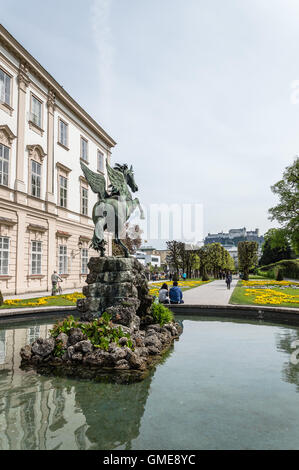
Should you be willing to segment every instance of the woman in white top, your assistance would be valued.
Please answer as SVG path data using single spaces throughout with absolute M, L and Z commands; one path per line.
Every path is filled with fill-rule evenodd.
M 166 283 L 164 283 L 159 291 L 159 302 L 162 303 L 169 303 L 169 294 L 168 287 Z

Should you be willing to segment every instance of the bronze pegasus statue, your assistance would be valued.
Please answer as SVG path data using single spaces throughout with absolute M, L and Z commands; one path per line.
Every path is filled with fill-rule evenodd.
M 117 163 L 113 169 L 106 160 L 107 171 L 110 182 L 108 192 L 106 189 L 106 181 L 103 174 L 91 171 L 81 160 L 81 168 L 89 185 L 94 193 L 98 194 L 98 200 L 93 208 L 92 217 L 95 227 L 91 245 L 96 251 L 100 252 L 100 256 L 105 256 L 105 246 L 107 242 L 103 239 L 105 230 L 113 234 L 116 243 L 120 245 L 123 249 L 125 257 L 129 257 L 129 250 L 122 242 L 120 238 L 122 232 L 125 224 L 137 206 L 140 211 L 140 217 L 144 220 L 144 214 L 138 198 L 133 199 L 129 186 L 133 192 L 139 191 L 134 179 L 134 175 L 132 165 L 129 169 L 127 164 L 121 165 Z

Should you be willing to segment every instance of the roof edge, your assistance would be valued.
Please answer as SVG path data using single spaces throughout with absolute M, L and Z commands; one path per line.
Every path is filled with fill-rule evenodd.
M 53 90 L 57 97 L 67 105 L 71 109 L 94 131 L 99 135 L 110 148 L 116 146 L 116 141 L 83 109 L 65 90 L 41 64 L 6 30 L 6 28 L 0 23 L 0 42 L 2 41 L 21 61 L 25 61 L 31 69 L 30 71 L 37 75 L 41 80 L 47 84 L 49 88 Z

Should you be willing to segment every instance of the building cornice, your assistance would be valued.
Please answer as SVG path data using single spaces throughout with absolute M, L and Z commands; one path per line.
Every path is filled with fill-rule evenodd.
M 13 226 L 18 222 L 16 221 L 15 221 L 9 218 L 4 217 L 0 217 L 0 227 L 1 225 L 8 226 Z
M 43 233 L 47 231 L 48 229 L 49 228 L 40 225 L 34 224 L 29 224 L 27 227 L 28 230 L 30 231 L 34 231 Z
M 72 235 L 71 233 L 62 231 L 61 230 L 57 230 L 56 233 L 56 237 L 67 238 L 67 239 L 71 237 Z
M 0 41 L 7 47 L 9 51 L 16 55 L 22 64 L 25 63 L 31 73 L 37 76 L 55 95 L 56 99 L 59 99 L 73 112 L 91 129 L 103 140 L 108 147 L 113 147 L 117 144 L 92 117 L 67 93 L 64 89 L 42 66 L 4 27 L 4 26 L 0 24 Z
M 7 138 L 10 145 L 12 144 L 12 142 L 16 137 L 11 130 L 8 125 L 4 124 L 5 125 L 0 125 L 0 138 L 4 138 L 6 134 L 6 138 Z
M 65 172 L 65 173 L 69 173 L 73 170 L 71 169 L 59 162 L 57 162 L 56 165 L 57 168 Z

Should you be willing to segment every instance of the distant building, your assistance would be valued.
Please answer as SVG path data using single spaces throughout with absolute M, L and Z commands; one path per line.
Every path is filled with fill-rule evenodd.
M 255 230 L 247 231 L 245 227 L 238 229 L 230 229 L 228 233 L 222 232 L 215 234 L 208 233 L 208 234 L 205 238 L 204 243 L 205 245 L 213 243 L 221 243 L 227 249 L 227 247 L 236 247 L 240 241 L 255 241 L 261 246 L 264 241 L 264 237 L 259 235 L 259 230 L 257 227 Z
M 165 249 L 155 249 L 154 247 L 150 246 L 141 246 L 141 247 L 138 252 L 148 255 L 146 256 L 151 256 L 154 258 L 159 258 L 159 261 L 152 259 L 151 263 L 159 263 L 159 267 L 161 266 L 165 266 L 168 271 L 169 267 L 169 250 Z
M 135 256 L 138 260 L 139 262 L 145 266 L 150 265 L 154 267 L 160 267 L 161 265 L 161 259 L 159 255 L 153 254 L 148 254 L 143 251 L 136 251 Z
M 236 267 L 238 267 L 238 250 L 237 246 L 231 245 L 223 245 L 223 248 L 225 248 L 233 259 Z

